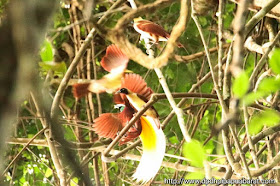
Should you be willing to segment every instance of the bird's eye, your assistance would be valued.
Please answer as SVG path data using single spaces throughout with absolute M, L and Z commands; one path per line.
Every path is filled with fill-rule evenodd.
M 126 88 L 122 88 L 120 91 L 121 93 L 128 94 L 128 90 Z

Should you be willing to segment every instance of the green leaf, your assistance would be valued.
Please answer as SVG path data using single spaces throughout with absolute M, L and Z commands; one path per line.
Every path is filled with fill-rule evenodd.
M 195 140 L 191 140 L 190 142 L 187 142 L 183 144 L 183 154 L 186 158 L 190 160 L 190 164 L 197 167 L 203 167 L 203 162 L 206 158 L 205 152 L 203 147 L 201 143 L 199 141 Z
M 49 61 L 53 61 L 53 56 L 52 45 L 49 41 L 45 40 L 41 49 L 40 54 L 41 58 L 43 62 Z
M 169 138 L 169 141 L 173 144 L 179 144 L 179 142 L 176 136 L 173 136 Z
M 234 80 L 233 85 L 233 92 L 236 97 L 240 98 L 244 96 L 247 92 L 249 88 L 249 78 L 245 72 L 243 72 Z
M 280 114 L 273 110 L 265 110 L 265 111 L 260 113 L 253 116 L 249 124 L 249 133 L 252 135 L 254 135 L 258 133 L 263 127 L 264 126 L 273 126 L 279 123 L 280 121 Z
M 79 178 L 75 177 L 71 179 L 74 183 L 70 182 L 70 186 L 76 186 L 77 185 L 79 180 L 77 179 Z
M 273 110 L 266 110 L 266 111 L 262 113 L 262 117 L 264 122 L 266 126 L 273 126 L 279 123 L 280 121 L 280 117 L 279 113 Z
M 258 89 L 256 92 L 252 92 L 248 94 L 243 97 L 242 101 L 244 105 L 249 105 L 253 103 L 257 100 L 264 97 L 269 95 L 270 94 L 279 90 L 280 88 L 280 80 L 273 77 L 269 77 L 262 80 L 259 85 Z
M 46 61 L 44 62 L 40 62 L 39 64 L 40 68 L 41 66 L 43 70 L 47 71 L 52 70 L 56 72 L 66 73 L 65 72 L 67 71 L 67 67 L 65 63 L 66 62 L 56 62 L 50 61 Z
M 252 92 L 248 94 L 243 97 L 242 102 L 245 106 L 250 105 L 256 101 L 257 100 L 265 96 L 267 94 L 261 91 L 256 91 L 258 92 Z
M 48 167 L 45 173 L 45 177 L 47 178 L 50 177 L 53 173 L 53 171 L 49 168 Z
M 275 49 L 269 61 L 269 65 L 273 72 L 277 74 L 280 74 L 280 49 Z
M 270 93 L 275 92 L 280 89 L 280 81 L 276 79 L 273 77 L 268 77 L 270 78 L 266 78 L 261 81 L 259 85 L 258 90 L 259 90 L 266 93 Z
M 259 122 L 259 117 L 257 116 L 255 117 L 253 117 L 250 122 L 248 126 L 249 134 L 254 135 L 258 134 L 262 129 L 264 125 L 262 124 L 264 123 Z

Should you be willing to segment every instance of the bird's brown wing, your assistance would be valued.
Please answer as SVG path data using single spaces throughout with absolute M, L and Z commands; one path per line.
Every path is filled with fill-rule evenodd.
M 133 109 L 129 107 L 125 107 L 125 109 L 120 113 L 108 113 L 102 114 L 97 118 L 94 121 L 93 128 L 96 133 L 100 136 L 102 137 L 114 139 L 117 135 L 119 131 L 121 131 L 130 120 L 133 117 L 134 111 Z M 118 145 L 122 145 L 138 137 L 141 133 L 141 127 L 140 120 L 138 120 L 133 127 L 131 127 L 127 133 L 122 137 Z
M 124 78 L 122 80 L 121 84 L 121 88 L 126 88 L 135 93 L 137 93 L 138 96 L 146 102 L 148 101 L 153 93 L 152 89 L 149 87 L 147 85 L 143 78 L 139 75 L 138 74 L 128 73 L 130 74 L 125 74 Z M 122 94 L 115 94 L 114 97 L 114 102 L 117 104 L 125 104 L 128 106 L 130 105 L 126 103 L 126 96 Z
M 141 134 L 142 130 L 142 126 L 140 121 L 139 119 L 136 123 L 135 121 L 135 125 L 130 128 L 128 132 L 127 132 L 125 136 L 123 136 L 119 142 L 119 145 L 122 145 L 128 142 L 133 140 L 139 136 Z
M 148 101 L 153 93 L 153 92 L 151 88 L 147 86 L 147 84 L 141 76 L 137 74 L 132 74 L 133 73 L 129 74 L 125 74 L 124 78 L 122 79 L 121 88 L 126 88 L 144 98 Z
M 114 69 L 122 67 L 121 70 L 123 69 L 123 71 L 126 69 L 129 58 L 115 45 L 111 45 L 107 47 L 106 51 L 106 55 L 102 58 L 101 62 L 101 66 L 107 71 L 110 72 Z
M 146 32 L 159 36 L 163 37 L 167 39 L 170 37 L 170 34 L 164 30 L 161 26 L 157 24 L 147 20 L 141 20 L 137 22 L 137 27 L 141 30 L 145 32 Z
M 93 128 L 94 130 L 99 136 L 109 138 L 114 139 L 119 131 L 122 129 L 122 122 L 119 116 L 121 114 L 119 113 L 104 113 L 106 114 L 101 114 L 99 117 L 94 120 Z
M 135 123 L 127 132 L 121 139 L 119 142 L 119 145 L 122 145 L 138 137 L 141 133 L 142 127 L 139 119 Z M 126 126 L 133 116 L 135 112 L 134 109 L 128 106 L 126 106 L 122 112 L 121 112 L 119 116 L 122 121 L 123 128 L 124 127 Z

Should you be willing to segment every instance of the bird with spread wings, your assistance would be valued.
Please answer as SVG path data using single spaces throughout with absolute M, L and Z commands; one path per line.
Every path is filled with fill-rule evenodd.
M 148 101 L 153 93 L 152 89 L 151 89 L 140 75 L 131 73 L 127 74 L 125 72 L 129 60 L 116 45 L 111 45 L 106 49 L 106 54 L 102 59 L 101 66 L 110 73 L 97 80 L 93 80 L 89 83 L 83 84 L 77 84 L 73 85 L 73 93 L 76 98 L 84 96 L 89 92 L 99 93 L 106 92 L 115 92 L 114 97 L 114 103 L 123 105 L 124 109 L 119 113 L 104 113 L 94 120 L 93 128 L 96 133 L 101 137 L 114 139 L 118 134 L 128 123 L 131 119 Z M 133 177 L 137 182 L 145 183 L 155 177 L 161 165 L 165 152 L 166 143 L 165 136 L 161 127 L 158 114 L 154 107 L 150 107 L 120 140 L 118 145 L 122 145 L 138 137 L 141 139 L 143 148 L 142 156 L 139 164 Z

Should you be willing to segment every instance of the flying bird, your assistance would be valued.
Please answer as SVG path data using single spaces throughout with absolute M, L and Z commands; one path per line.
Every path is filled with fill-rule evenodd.
M 129 58 L 115 45 L 110 45 L 106 50 L 106 55 L 102 58 L 101 62 L 101 66 L 109 73 L 102 77 L 101 79 L 97 80 L 91 80 L 90 83 L 77 83 L 73 85 L 73 93 L 76 98 L 79 98 L 84 96 L 88 94 L 89 92 L 98 93 L 106 92 L 111 93 L 113 92 L 120 87 L 121 83 L 121 80 L 127 67 L 127 62 L 128 64 Z
M 166 31 L 159 25 L 153 22 L 146 20 L 145 20 L 140 17 L 137 18 L 134 18 L 134 22 L 133 26 L 134 28 L 141 36 L 140 40 L 144 39 L 146 38 L 151 40 L 155 43 L 157 43 L 160 41 L 167 41 L 171 35 Z M 184 47 L 180 42 L 177 42 L 177 45 L 179 48 Z
M 120 145 L 132 140 L 139 136 L 143 145 L 143 153 L 139 164 L 133 177 L 136 181 L 145 183 L 152 179 L 157 173 L 161 165 L 165 152 L 166 143 L 164 134 L 161 128 L 157 112 L 152 106 L 139 119 L 120 141 Z M 139 111 L 150 98 L 153 92 L 151 88 L 148 87 L 146 83 L 142 78 L 142 77 L 136 74 L 126 74 L 122 80 L 121 87 L 114 96 L 115 103 L 124 105 L 124 110 L 119 113 L 108 113 L 100 115 L 100 117 L 94 120 L 93 127 L 96 133 L 103 137 L 108 137 L 114 139 L 124 126 L 128 123 L 135 113 Z

